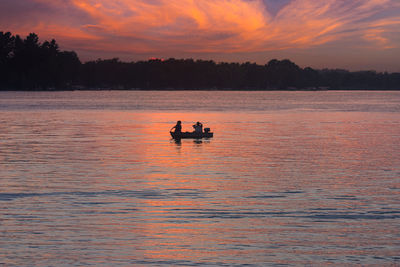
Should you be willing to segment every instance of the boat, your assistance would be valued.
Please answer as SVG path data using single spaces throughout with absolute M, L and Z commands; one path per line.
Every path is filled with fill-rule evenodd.
M 212 138 L 213 136 L 213 132 L 206 131 L 198 133 L 199 132 L 170 132 L 171 135 L 173 139 L 197 139 L 208 138 Z

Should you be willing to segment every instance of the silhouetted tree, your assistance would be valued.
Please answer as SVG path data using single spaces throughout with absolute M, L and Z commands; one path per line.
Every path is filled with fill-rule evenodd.
M 267 70 L 267 74 L 270 85 L 279 89 L 286 89 L 290 87 L 297 87 L 300 83 L 301 70 L 299 66 L 287 59 L 281 61 L 274 59 L 270 61 L 266 66 Z
M 5 89 L 21 89 L 25 90 L 34 89 L 62 88 L 64 86 L 70 86 L 78 81 L 79 68 L 81 64 L 75 52 L 60 51 L 58 45 L 55 40 L 47 41 L 41 44 L 37 35 L 33 33 L 29 34 L 25 39 L 21 39 L 17 34 L 14 38 L 9 32 L 6 33 L 0 32 L 0 68 L 1 72 L 0 81 L 0 88 Z
M 15 37 L 9 32 L 3 33 L 5 32 L 0 32 L 0 88 L 3 87 L 8 87 L 10 82 L 10 62 L 13 55 L 13 53 L 15 45 Z
M 400 89 L 400 73 L 378 73 L 374 71 L 367 71 L 351 72 L 346 70 L 332 69 L 315 70 L 309 67 L 303 69 L 288 59 L 280 60 L 274 59 L 263 65 L 248 62 L 244 63 L 218 63 L 208 60 L 178 59 L 172 58 L 166 60 L 158 59 L 151 59 L 147 61 L 129 62 L 121 62 L 118 58 L 108 59 L 100 59 L 82 64 L 74 51 L 60 51 L 58 44 L 55 40 L 39 42 L 39 37 L 34 33 L 29 34 L 25 39 L 21 39 L 19 35 L 14 36 L 9 32 L 0 32 L 0 89 L 20 89 L 25 90 L 52 89 L 95 88 L 120 89 L 141 89 L 145 90 L 160 89 L 194 90 L 203 89 L 238 90 L 276 90 L 315 89 L 322 88 L 347 90 L 372 89 Z

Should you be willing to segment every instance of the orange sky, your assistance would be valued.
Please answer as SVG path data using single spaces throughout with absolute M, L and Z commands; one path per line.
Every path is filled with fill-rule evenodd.
M 251 61 L 263 64 L 273 58 L 288 58 L 302 66 L 356 69 L 374 69 L 382 71 L 400 71 L 400 0 L 394 0 L 241 0 L 17 0 L 1 0 L 0 5 L 0 31 L 10 31 L 14 34 L 25 35 L 30 32 L 36 32 L 42 40 L 56 38 L 62 49 L 75 50 L 83 61 L 91 59 L 117 57 L 125 61 L 145 59 L 152 57 L 199 58 L 220 61 Z

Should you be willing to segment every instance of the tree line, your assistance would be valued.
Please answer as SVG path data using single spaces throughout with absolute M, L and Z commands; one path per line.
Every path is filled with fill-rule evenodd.
M 211 60 L 176 59 L 172 58 L 166 60 L 158 59 L 151 59 L 146 61 L 128 62 L 123 62 L 116 58 L 112 59 L 90 61 L 82 63 L 74 51 L 61 51 L 55 39 L 40 43 L 37 34 L 31 33 L 24 40 L 18 35 L 14 36 L 9 32 L 0 32 L 0 90 L 58 90 L 81 89 L 106 89 L 177 90 L 314 90 L 323 89 L 346 90 L 400 90 L 400 73 L 382 73 L 374 71 L 360 71 L 354 72 L 338 69 L 326 69 L 318 70 L 308 67 L 302 68 L 289 60 L 270 60 L 267 64 L 263 65 L 252 63 L 217 63 Z

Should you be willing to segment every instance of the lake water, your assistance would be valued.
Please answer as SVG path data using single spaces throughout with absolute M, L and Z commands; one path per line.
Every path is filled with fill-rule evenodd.
M 400 92 L 202 92 L 74 91 L 70 92 L 0 92 L 0 265 L 13 266 L 284 266 L 302 265 L 323 266 L 392 266 L 400 263 Z M 172 141 L 168 131 L 178 120 L 183 120 L 183 130 L 191 130 L 192 123 L 200 121 L 214 132 L 214 139 Z

